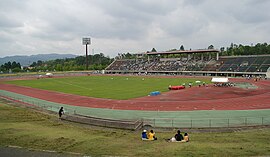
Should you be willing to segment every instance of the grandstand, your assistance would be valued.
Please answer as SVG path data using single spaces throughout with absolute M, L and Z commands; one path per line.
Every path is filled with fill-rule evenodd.
M 129 73 L 138 74 L 142 73 L 153 74 L 165 74 L 188 75 L 194 75 L 217 76 L 244 76 L 248 75 L 257 76 L 266 76 L 266 73 L 270 66 L 270 55 L 264 55 L 242 56 L 219 56 L 219 50 L 208 49 L 210 50 L 198 50 L 180 51 L 158 52 L 152 52 L 144 53 L 143 57 L 135 59 L 125 59 L 115 60 L 111 65 L 106 68 L 106 73 Z

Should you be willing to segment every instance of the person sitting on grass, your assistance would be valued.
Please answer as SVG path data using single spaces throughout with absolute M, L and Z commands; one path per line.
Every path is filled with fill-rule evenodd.
M 189 142 L 189 137 L 187 133 L 184 134 L 184 139 L 181 141 L 185 142 Z
M 178 129 L 177 134 L 174 135 L 176 136 L 174 136 L 176 141 L 182 141 L 184 139 L 182 135 L 180 129 L 179 131 Z
M 155 132 L 154 134 L 153 130 L 150 130 L 149 134 L 148 132 L 148 139 L 151 140 L 157 140 L 156 136 L 155 138 Z
M 147 130 L 143 130 L 142 135 L 142 140 L 147 140 L 148 139 L 147 136 Z
M 187 133 L 184 134 L 184 138 L 182 135 L 179 129 L 177 132 L 177 134 L 175 134 L 175 136 L 170 139 L 166 140 L 169 142 L 188 142 L 189 141 L 189 137 Z

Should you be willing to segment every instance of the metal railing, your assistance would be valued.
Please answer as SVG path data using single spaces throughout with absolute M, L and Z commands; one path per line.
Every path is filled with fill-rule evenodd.
M 248 117 L 228 118 L 215 118 L 195 119 L 186 119 L 166 118 L 158 118 L 148 119 L 146 118 L 142 119 L 144 125 L 150 125 L 153 127 L 170 127 L 175 128 L 179 127 L 184 128 L 205 128 L 224 127 L 238 127 L 251 126 L 266 125 L 270 125 L 270 116 L 264 117 L 266 116 L 262 117 Z

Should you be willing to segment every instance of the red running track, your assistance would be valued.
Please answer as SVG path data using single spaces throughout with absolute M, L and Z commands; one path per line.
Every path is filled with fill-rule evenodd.
M 256 82 L 250 80 L 238 79 L 231 79 L 231 81 L 236 82 L 249 82 L 255 84 L 259 89 L 245 89 L 233 87 L 216 87 L 212 86 L 206 87 L 197 87 L 187 88 L 183 90 L 175 91 L 170 91 L 162 94 L 158 96 L 149 96 L 127 100 L 117 100 L 94 98 L 87 97 L 44 90 L 18 86 L 14 85 L 4 84 L 0 84 L 0 89 L 16 93 L 49 101 L 59 103 L 76 106 L 80 106 L 96 108 L 103 108 L 124 110 L 128 110 L 169 111 L 181 111 L 204 110 L 243 110 L 266 109 L 270 109 L 270 81 L 264 80 Z

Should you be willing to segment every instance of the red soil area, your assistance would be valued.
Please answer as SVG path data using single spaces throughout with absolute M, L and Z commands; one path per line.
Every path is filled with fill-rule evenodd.
M 12 92 L 53 102 L 76 106 L 80 106 L 96 108 L 103 108 L 125 110 L 131 110 L 174 111 L 181 111 L 204 110 L 243 110 L 266 109 L 270 109 L 270 81 L 266 80 L 262 80 L 255 83 L 253 80 L 237 79 L 230 79 L 231 82 L 248 82 L 254 84 L 259 87 L 256 89 L 246 89 L 234 87 L 216 87 L 212 86 L 206 87 L 195 87 L 187 88 L 183 90 L 171 91 L 163 93 L 157 96 L 148 96 L 134 99 L 126 100 L 115 100 L 95 98 L 62 93 L 57 92 L 18 86 L 14 85 L 4 84 L 0 84 L 0 89 Z

